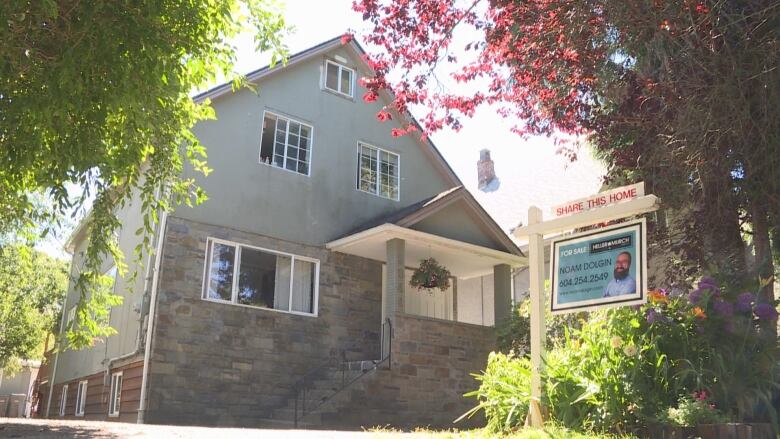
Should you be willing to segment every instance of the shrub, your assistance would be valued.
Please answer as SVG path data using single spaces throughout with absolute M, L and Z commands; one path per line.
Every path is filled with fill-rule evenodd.
M 546 357 L 544 404 L 549 408 L 551 417 L 565 427 L 599 431 L 628 431 L 655 422 L 674 422 L 712 415 L 712 419 L 727 419 L 733 421 L 775 421 L 776 416 L 771 403 L 773 393 L 780 389 L 777 338 L 767 329 L 777 321 L 776 304 L 758 303 L 753 293 L 723 292 L 713 280 L 704 278 L 693 292 L 671 294 L 659 289 L 648 293 L 650 302 L 640 307 L 626 307 L 595 312 L 576 324 L 555 324 L 564 334 L 554 338 Z M 527 359 L 509 355 L 492 354 L 486 373 L 478 376 L 481 383 L 480 390 L 470 393 L 481 402 L 475 410 L 484 409 L 490 428 L 505 430 L 522 424 L 527 410 L 530 365 Z M 686 398 L 703 392 L 707 395 L 706 410 L 698 403 L 689 402 Z

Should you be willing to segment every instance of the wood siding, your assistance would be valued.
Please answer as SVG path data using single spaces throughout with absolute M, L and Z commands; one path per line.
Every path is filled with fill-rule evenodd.
M 136 422 L 139 405 L 143 368 L 143 361 L 139 361 L 120 367 L 111 369 L 110 374 L 99 373 L 69 381 L 60 383 L 54 386 L 54 391 L 50 413 L 51 418 L 98 420 L 107 421 Z M 123 371 L 123 376 L 120 400 L 120 415 L 116 417 L 109 417 L 108 413 L 111 381 L 111 374 Z M 84 416 L 75 416 L 77 394 L 79 381 L 88 380 Z M 59 411 L 62 389 L 64 384 L 68 384 L 68 390 L 65 415 L 60 418 Z

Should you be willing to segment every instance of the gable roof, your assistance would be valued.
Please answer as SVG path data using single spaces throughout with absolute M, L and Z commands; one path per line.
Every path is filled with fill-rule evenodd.
M 353 37 L 346 44 L 342 43 L 342 37 L 338 36 L 302 51 L 289 56 L 285 65 L 279 64 L 273 67 L 268 65 L 247 74 L 246 78 L 248 82 L 256 83 L 272 75 L 282 72 L 286 69 L 315 57 L 323 55 L 339 47 L 343 47 L 352 52 L 352 58 L 357 60 L 362 69 L 370 73 L 374 72 L 364 59 L 367 54 L 360 44 Z M 430 138 L 422 139 L 417 135 L 409 134 L 420 146 L 422 150 L 431 160 L 435 167 L 449 185 L 455 187 L 463 184 Z M 194 101 L 199 103 L 209 99 L 214 99 L 233 92 L 232 83 L 228 82 L 212 88 L 193 97 Z M 397 119 L 420 128 L 419 124 L 410 113 L 402 114 L 394 110 L 390 110 Z M 394 101 L 394 95 L 383 89 L 379 94 L 388 106 Z
M 482 207 L 478 201 L 462 186 L 457 186 L 434 196 L 420 201 L 404 208 L 376 218 L 362 224 L 345 235 L 350 236 L 384 224 L 391 224 L 407 228 L 411 227 L 425 219 L 432 216 L 444 208 L 456 202 L 460 201 L 464 203 L 468 212 L 477 218 L 482 229 L 508 252 L 520 256 L 524 256 L 523 252 Z

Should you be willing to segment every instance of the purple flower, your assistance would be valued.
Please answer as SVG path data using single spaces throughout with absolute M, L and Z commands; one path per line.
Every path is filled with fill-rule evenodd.
M 755 300 L 755 295 L 749 292 L 745 292 L 738 295 L 736 301 L 736 310 L 739 312 L 750 312 L 752 309 L 752 304 Z
M 732 320 L 728 320 L 724 322 L 724 328 L 727 332 L 732 334 L 736 333 L 736 326 L 735 326 L 733 321 Z
M 757 317 L 762 320 L 771 321 L 776 321 L 778 318 L 778 312 L 772 305 L 765 303 L 761 303 L 756 305 L 754 312 Z
M 649 324 L 662 323 L 668 323 L 669 319 L 661 313 L 657 312 L 654 308 L 650 308 L 646 313 L 646 319 Z
M 695 304 L 699 302 L 702 298 L 703 294 L 703 292 L 701 288 L 700 288 L 693 291 L 688 295 L 688 299 L 691 304 Z
M 717 282 L 713 278 L 708 276 L 703 276 L 699 282 L 699 286 L 702 287 L 706 285 L 711 286 L 717 288 L 718 286 Z
M 714 311 L 720 315 L 724 317 L 729 317 L 733 316 L 734 312 L 734 308 L 732 304 L 728 302 L 722 300 L 714 301 L 713 307 Z

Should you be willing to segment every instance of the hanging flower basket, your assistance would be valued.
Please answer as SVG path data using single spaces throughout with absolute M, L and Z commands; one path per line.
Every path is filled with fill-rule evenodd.
M 415 269 L 411 277 L 410 285 L 420 290 L 426 289 L 429 290 L 437 288 L 443 291 L 447 290 L 450 286 L 450 280 L 451 274 L 449 270 L 441 265 L 433 258 L 421 260 L 419 268 Z

